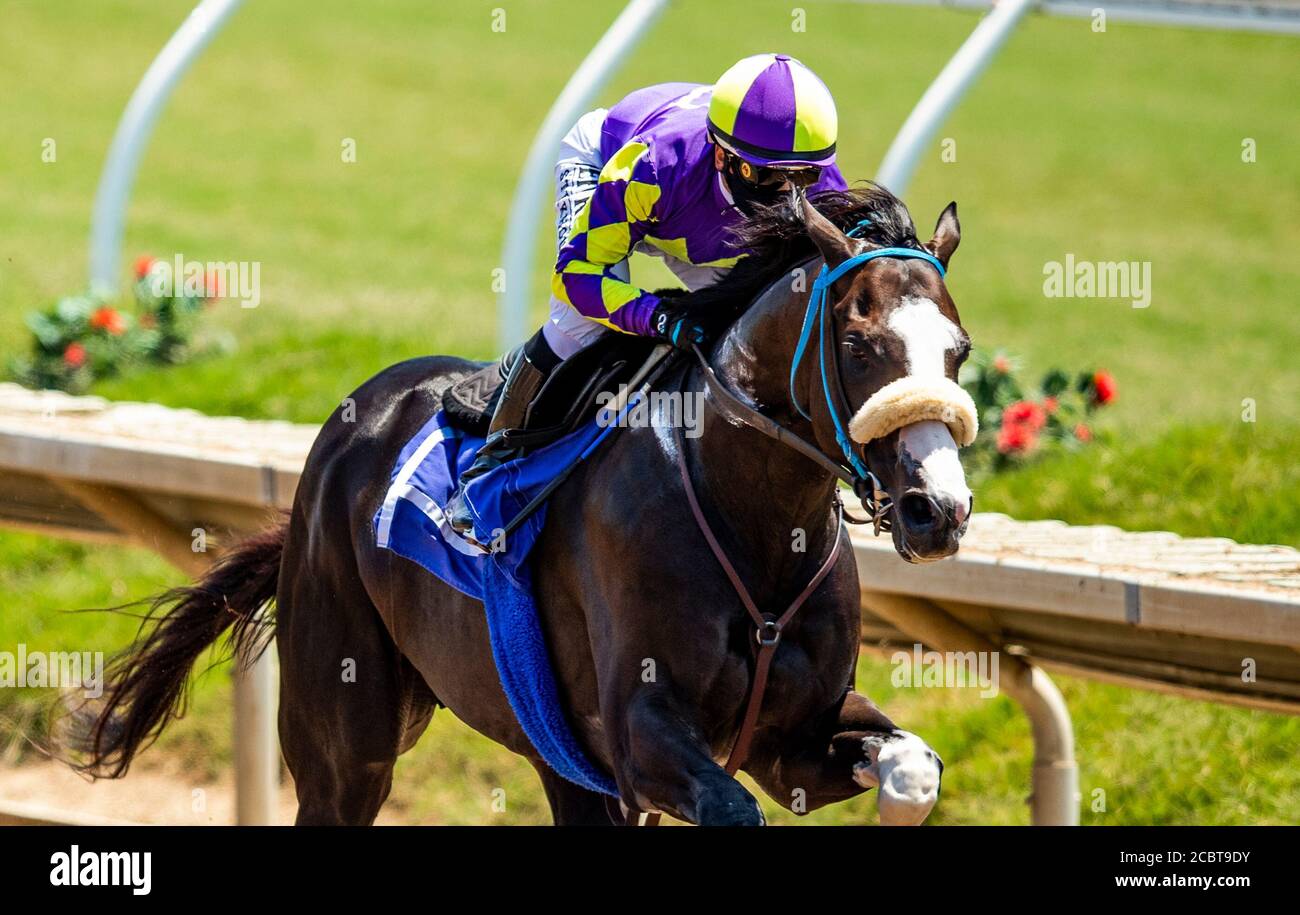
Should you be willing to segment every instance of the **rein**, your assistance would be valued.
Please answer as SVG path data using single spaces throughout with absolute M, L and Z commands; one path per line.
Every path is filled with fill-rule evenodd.
M 893 505 L 876 477 L 853 448 L 844 417 L 848 413 L 833 332 L 826 333 L 832 317 L 828 305 L 830 287 L 840 278 L 871 260 L 886 257 L 922 260 L 932 265 L 942 277 L 947 274 L 943 264 L 928 252 L 914 248 L 886 247 L 863 252 L 847 259 L 832 270 L 823 265 L 813 285 L 790 372 L 790 397 L 796 411 L 810 421 L 812 416 L 800 401 L 796 389 L 796 377 L 810 341 L 814 324 L 818 329 L 818 350 L 821 385 L 844 461 L 831 458 L 818 448 L 741 400 L 720 380 L 698 346 L 691 345 L 707 386 L 717 399 L 719 410 L 730 420 L 750 427 L 800 453 L 849 486 L 871 515 L 862 521 L 849 517 L 851 523 L 872 523 L 875 536 L 891 527 L 890 513 Z
M 699 348 L 693 345 L 693 350 L 707 386 L 716 399 L 716 408 L 731 422 L 747 426 L 796 451 L 854 489 L 855 495 L 871 513 L 869 518 L 861 520 L 845 515 L 847 521 L 857 524 L 873 523 L 875 535 L 890 528 L 888 514 L 892 508 L 889 497 L 880 486 L 877 478 L 868 470 L 865 477 L 858 476 L 815 446 L 747 404 L 729 390 L 716 374 Z

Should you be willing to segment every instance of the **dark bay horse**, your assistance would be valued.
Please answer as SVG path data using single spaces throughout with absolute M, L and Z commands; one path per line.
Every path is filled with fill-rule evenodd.
M 682 359 L 661 384 L 703 398 L 702 435 L 684 439 L 656 425 L 621 430 L 555 493 L 533 563 L 537 603 L 568 718 L 591 759 L 612 774 L 628 808 L 663 812 L 696 824 L 762 824 L 757 800 L 720 765 L 736 737 L 754 666 L 754 628 L 688 509 L 675 451 L 681 445 L 704 514 L 758 604 L 784 607 L 810 580 L 839 540 L 838 559 L 783 635 L 744 770 L 779 804 L 802 813 L 878 786 L 882 823 L 920 823 L 937 800 L 942 763 L 920 739 L 900 729 L 851 685 L 859 648 L 859 584 L 853 553 L 833 510 L 836 478 L 802 454 L 718 413 L 698 365 Z M 400 449 L 438 408 L 445 387 L 480 364 L 442 355 L 399 363 L 354 392 L 355 422 L 336 412 L 324 425 L 308 458 L 288 520 L 231 548 L 201 581 L 159 597 L 138 642 L 111 663 L 103 704 L 82 714 L 85 771 L 116 777 L 183 706 L 188 672 L 200 654 L 226 632 L 245 661 L 274 636 L 281 668 L 279 724 L 284 756 L 295 780 L 301 824 L 369 824 L 389 793 L 395 760 L 416 742 L 438 707 L 534 763 L 558 824 L 612 823 L 605 797 L 561 779 L 542 760 L 521 731 L 497 679 L 483 606 L 376 544 L 372 523 Z M 724 316 L 727 327 L 711 350 L 710 363 L 728 389 L 830 456 L 840 452 L 815 360 L 803 360 L 791 383 L 791 368 L 809 296 L 808 272 L 880 246 L 922 249 L 945 266 L 960 241 L 955 204 L 943 211 L 932 239 L 921 246 L 906 208 L 883 188 L 817 198 L 817 208 L 794 201 L 751 219 L 742 238 L 753 253 L 717 285 L 690 295 L 703 314 Z M 850 408 L 899 379 L 954 380 L 970 345 L 939 271 L 919 260 L 881 256 L 835 282 L 829 300 L 838 379 Z M 923 419 L 855 447 L 892 500 L 894 546 L 910 562 L 954 553 L 971 508 L 951 434 L 943 422 Z M 869 219 L 864 238 L 848 237 L 843 229 Z M 811 418 L 792 405 L 792 387 Z M 274 600 L 275 618 L 257 613 Z

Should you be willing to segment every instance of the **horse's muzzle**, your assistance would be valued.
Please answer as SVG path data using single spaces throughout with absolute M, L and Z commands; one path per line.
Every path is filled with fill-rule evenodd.
M 971 504 L 958 504 L 956 499 L 946 494 L 911 488 L 895 504 L 895 516 L 892 531 L 895 548 L 904 559 L 910 562 L 926 562 L 941 559 L 955 554 L 969 521 Z
M 903 491 L 890 493 L 894 505 L 891 529 L 895 547 L 903 558 L 911 562 L 933 561 L 953 555 L 966 528 L 972 504 L 957 457 L 957 448 L 972 443 L 978 430 L 978 414 L 970 395 L 949 378 L 921 378 L 906 376 L 888 384 L 873 394 L 852 418 L 849 428 L 853 440 L 864 445 L 896 432 L 900 433 L 897 487 Z

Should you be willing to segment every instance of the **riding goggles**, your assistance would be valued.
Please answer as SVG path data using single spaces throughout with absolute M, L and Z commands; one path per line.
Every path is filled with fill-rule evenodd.
M 750 163 L 719 138 L 714 137 L 727 156 L 729 171 L 754 188 L 779 189 L 788 182 L 790 186 L 801 189 L 805 189 L 815 184 L 821 176 L 822 168 L 818 166 L 801 165 L 781 166 L 760 166 Z

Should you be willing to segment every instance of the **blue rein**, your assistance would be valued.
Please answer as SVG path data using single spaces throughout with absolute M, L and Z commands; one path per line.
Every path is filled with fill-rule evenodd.
M 819 364 L 823 393 L 836 430 L 836 439 L 848 464 L 860 479 L 871 479 L 870 472 L 853 447 L 841 415 L 832 398 L 828 375 L 825 342 L 825 319 L 831 285 L 849 272 L 874 259 L 886 257 L 922 260 L 934 267 L 942 278 L 947 274 L 943 264 L 934 256 L 923 250 L 899 247 L 884 247 L 860 253 L 842 262 L 832 270 L 824 264 L 814 282 L 790 374 L 790 388 L 791 402 L 804 418 L 811 420 L 811 415 L 800 402 L 795 389 L 796 377 L 810 339 L 813 326 L 816 321 L 819 334 Z M 869 220 L 862 220 L 846 234 L 853 236 L 870 225 Z M 838 371 L 838 360 L 835 360 L 834 370 Z

